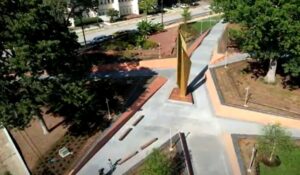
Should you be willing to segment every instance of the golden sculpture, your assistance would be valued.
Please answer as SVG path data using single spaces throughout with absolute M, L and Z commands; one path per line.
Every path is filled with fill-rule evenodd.
M 179 94 L 181 97 L 185 97 L 187 94 L 187 89 L 188 81 L 191 65 L 191 61 L 188 55 L 187 49 L 187 45 L 182 34 L 180 33 L 180 29 L 178 33 L 177 44 L 177 55 L 178 59 L 177 66 L 177 82 L 179 89 Z

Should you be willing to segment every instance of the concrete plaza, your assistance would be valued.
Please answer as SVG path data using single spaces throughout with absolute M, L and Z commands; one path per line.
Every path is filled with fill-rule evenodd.
M 226 146 L 222 138 L 224 133 L 257 134 L 260 132 L 262 125 L 247 122 L 217 118 L 214 114 L 205 84 L 204 74 L 211 58 L 212 51 L 225 28 L 225 24 L 218 23 L 212 30 L 202 43 L 194 52 L 191 58 L 192 62 L 192 66 L 190 76 L 190 88 L 193 92 L 194 104 L 190 104 L 175 102 L 168 100 L 171 91 L 176 85 L 176 70 L 172 69 L 164 70 L 155 70 L 159 75 L 168 78 L 167 83 L 155 94 L 146 103 L 113 137 L 112 139 L 108 141 L 104 147 L 96 153 L 77 174 L 83 175 L 88 174 L 93 175 L 97 175 L 99 169 L 104 168 L 106 173 L 110 168 L 110 162 L 107 160 L 111 159 L 113 163 L 119 159 L 122 159 L 135 152 L 139 151 L 137 155 L 133 157 L 121 165 L 117 165 L 113 174 L 120 175 L 122 174 L 149 154 L 153 148 L 158 147 L 168 139 L 172 135 L 180 131 L 186 134 L 188 146 L 190 150 L 194 172 L 195 175 L 228 175 L 235 174 L 231 167 L 229 154 L 226 151 Z M 158 140 L 144 150 L 139 147 L 154 138 L 158 138 Z M 133 128 L 127 137 L 122 141 L 117 140 L 129 127 Z M 146 115 L 136 127 L 132 125 L 140 115 Z M 290 130 L 294 136 L 300 136 L 300 131 L 294 129 Z

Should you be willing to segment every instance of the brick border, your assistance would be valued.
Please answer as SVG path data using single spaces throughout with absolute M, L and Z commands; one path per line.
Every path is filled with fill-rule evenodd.
M 254 111 L 226 105 L 222 104 L 222 97 L 219 95 L 218 88 L 215 83 L 213 78 L 211 70 L 209 69 L 206 73 L 206 84 L 209 96 L 216 115 L 217 117 L 221 117 L 231 119 L 239 120 L 258 123 L 263 125 L 268 124 L 272 122 L 278 122 L 282 124 L 282 126 L 300 129 L 300 120 L 289 118 L 274 115 L 260 112 L 258 111 Z
M 74 175 L 95 155 L 111 138 L 141 107 L 146 103 L 148 99 L 149 99 L 166 83 L 167 79 L 159 76 L 157 76 L 148 87 L 131 106 L 130 108 L 119 117 L 115 123 L 113 123 L 111 127 L 104 132 L 100 139 L 96 141 L 87 153 L 72 169 L 69 173 L 69 175 Z
M 237 156 L 233 140 L 232 139 L 232 135 L 228 133 L 223 133 L 222 136 L 223 141 L 226 153 L 229 160 L 231 170 L 233 175 L 241 175 L 241 170 L 238 157 Z

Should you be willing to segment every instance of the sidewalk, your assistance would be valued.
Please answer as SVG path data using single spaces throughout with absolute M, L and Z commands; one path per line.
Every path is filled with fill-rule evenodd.
M 138 151 L 138 154 L 121 165 L 118 166 L 113 174 L 122 174 L 132 166 L 149 154 L 154 147 L 157 147 L 163 143 L 169 138 L 170 132 L 174 134 L 180 131 L 188 134 L 187 140 L 192 156 L 192 162 L 195 174 L 214 175 L 232 175 L 231 170 L 227 168 L 229 165 L 225 155 L 225 150 L 220 139 L 221 131 L 216 118 L 214 116 L 207 96 L 205 87 L 201 86 L 194 91 L 195 105 L 175 103 L 168 100 L 169 94 L 176 84 L 176 79 L 175 70 L 166 70 L 162 75 L 168 78 L 168 82 L 143 106 L 141 110 L 136 113 L 113 137 L 102 149 L 97 152 L 79 172 L 78 174 L 97 174 L 98 169 L 104 168 L 107 172 L 109 168 L 108 159 L 115 161 L 124 158 L 134 152 Z M 223 29 L 223 24 L 218 24 L 208 37 L 204 40 L 202 45 L 197 49 L 192 56 L 192 70 L 190 80 L 194 79 L 208 63 L 210 59 L 210 53 L 219 36 Z M 153 138 L 158 138 L 158 140 L 147 148 L 141 151 L 139 147 Z M 117 140 L 129 127 L 133 128 L 131 132 L 123 141 Z M 136 127 L 131 126 L 140 115 L 146 115 Z
M 11 174 L 18 175 L 28 175 L 30 174 L 20 154 L 15 146 L 13 141 L 10 136 L 8 132 L 5 128 L 0 128 L 0 174 L 3 175 L 8 172 Z

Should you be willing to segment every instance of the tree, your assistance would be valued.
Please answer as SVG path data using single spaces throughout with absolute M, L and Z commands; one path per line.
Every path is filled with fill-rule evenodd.
M 185 26 L 187 23 L 191 18 L 191 14 L 188 7 L 187 8 L 183 8 L 183 11 L 181 15 Z
M 249 53 L 252 57 L 257 59 L 263 63 L 265 62 L 269 65 L 268 70 L 264 80 L 268 83 L 274 83 L 277 67 L 282 66 L 285 72 L 291 76 L 296 77 L 300 75 L 300 33 L 298 32 L 300 27 L 300 16 L 298 15 L 300 12 L 299 5 L 300 7 L 300 1 L 294 0 L 277 1 L 269 0 L 251 1 L 241 0 L 237 1 L 227 0 L 215 0 L 212 5 L 212 9 L 216 12 L 223 12 L 225 20 L 231 22 L 240 24 L 242 28 L 240 36 L 243 40 L 241 43 L 242 50 Z
M 67 4 L 66 7 L 66 11 L 68 11 L 67 18 L 67 19 L 66 23 L 69 24 L 69 19 L 71 16 L 79 18 L 81 24 L 82 24 L 83 12 L 89 9 L 90 8 L 94 9 L 98 4 L 97 5 L 98 1 L 96 0 L 66 0 Z M 86 44 L 86 39 L 84 29 L 84 25 L 81 25 L 81 27 L 83 35 L 85 46 Z M 52 1 L 56 1 L 58 0 L 54 0 Z M 70 8 L 70 10 L 67 9 Z
M 62 18 L 64 10 L 58 9 L 45 1 L 41 0 L 19 1 L 2 0 L 0 4 L 1 13 L 0 24 L 1 24 L 0 33 L 1 38 L 0 49 L 2 56 L 0 59 L 0 94 L 1 98 L 0 105 L 0 123 L 9 128 L 25 128 L 34 117 L 42 120 L 43 107 L 47 108 L 46 112 L 59 112 L 63 107 L 70 106 L 81 114 L 79 109 L 84 110 L 91 105 L 92 94 L 86 90 L 87 83 L 86 76 L 89 69 L 85 59 L 77 56 L 77 50 L 79 46 L 75 33 L 70 33 L 65 22 Z M 40 122 L 42 126 L 45 127 L 44 122 Z
M 258 152 L 268 159 L 269 163 L 274 161 L 274 157 L 278 155 L 278 153 L 286 151 L 289 151 L 294 148 L 294 142 L 292 141 L 291 134 L 281 127 L 281 125 L 277 123 L 278 124 L 269 124 L 265 126 L 262 130 L 262 134 L 263 135 L 258 138 Z
M 146 158 L 142 171 L 141 175 L 171 175 L 171 164 L 169 159 L 162 153 L 157 149 L 153 149 L 153 150 L 150 155 Z
M 142 0 L 139 2 L 139 6 L 141 10 L 142 10 L 146 17 L 146 21 L 147 19 L 148 12 L 149 13 L 154 12 L 157 8 L 158 3 L 157 0 Z
M 110 22 L 114 22 L 114 18 L 119 16 L 119 11 L 116 10 L 112 8 L 110 8 L 109 10 L 108 8 L 107 15 L 108 16 L 110 16 Z

